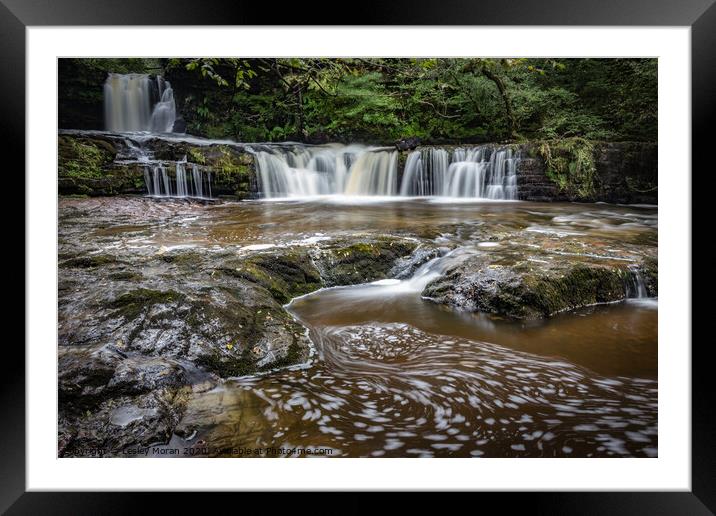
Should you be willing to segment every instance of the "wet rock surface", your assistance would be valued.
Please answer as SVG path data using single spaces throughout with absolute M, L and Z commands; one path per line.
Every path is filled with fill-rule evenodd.
M 643 265 L 631 265 L 627 262 L 605 258 L 583 258 L 554 261 L 551 256 L 535 257 L 504 263 L 504 259 L 495 261 L 488 256 L 479 255 L 470 258 L 427 286 L 423 292 L 423 296 L 435 302 L 449 305 L 467 311 L 488 313 L 519 319 L 534 319 L 551 316 L 557 313 L 599 303 L 607 303 L 626 299 L 637 272 Z M 656 294 L 652 285 L 651 296 Z
M 407 259 L 418 246 L 418 241 L 398 238 L 383 237 L 358 242 L 343 241 L 328 245 L 315 252 L 315 261 L 325 281 L 326 286 L 350 285 L 374 281 L 387 278 L 398 261 Z
M 446 260 L 443 274 L 429 283 L 422 293 L 434 304 L 505 319 L 548 319 L 565 310 L 637 296 L 639 287 L 649 296 L 657 295 L 656 216 L 649 209 L 567 205 L 556 208 L 528 203 L 459 208 L 422 203 L 354 207 L 297 203 L 218 203 L 124 197 L 60 200 L 58 304 L 59 450 L 60 456 L 119 456 L 138 446 L 168 446 L 169 442 L 193 443 L 213 425 L 228 428 L 240 421 L 242 442 L 267 439 L 263 401 L 245 392 L 225 390 L 237 378 L 267 378 L 315 363 L 317 328 L 307 328 L 285 304 L 323 288 L 367 283 L 408 281 L 434 260 Z M 206 400 L 229 403 L 231 407 L 219 414 Z M 234 443 L 234 438 L 226 435 L 216 442 Z
M 162 138 L 141 133 L 111 133 L 100 131 L 61 131 L 58 140 L 58 191 L 64 195 L 100 196 L 147 193 L 145 172 L 158 164 L 166 167 L 170 178 L 174 182 L 176 162 L 186 162 L 204 172 L 211 174 L 212 197 L 228 196 L 237 199 L 254 198 L 258 189 L 253 156 L 247 146 L 231 142 L 209 144 L 204 140 L 176 135 L 172 138 Z
M 256 373 L 307 361 L 312 347 L 305 329 L 281 306 L 293 298 L 339 282 L 358 282 L 387 275 L 397 259 L 409 255 L 416 244 L 403 238 L 370 238 L 338 241 L 312 246 L 286 246 L 263 249 L 233 250 L 136 246 L 119 250 L 105 243 L 114 240 L 104 217 L 112 217 L 114 226 L 123 216 L 117 213 L 95 213 L 89 222 L 82 201 L 77 201 L 82 210 L 67 209 L 62 219 L 59 271 L 59 377 L 62 454 L 73 454 L 80 448 L 100 449 L 111 455 L 131 443 L 165 442 L 181 416 L 192 376 L 220 379 Z M 119 232 L 140 238 L 146 227 L 121 227 Z M 200 204 L 180 204 L 172 209 L 191 211 L 203 210 Z M 160 207 L 154 216 L 174 219 L 177 214 L 166 214 Z M 151 200 L 135 202 L 154 208 Z

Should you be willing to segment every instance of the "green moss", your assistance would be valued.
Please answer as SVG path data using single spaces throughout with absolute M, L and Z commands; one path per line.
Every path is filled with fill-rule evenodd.
M 246 280 L 259 285 L 268 290 L 272 297 L 283 303 L 288 301 L 288 294 L 284 285 L 270 276 L 267 272 L 254 264 L 246 262 L 232 268 L 227 267 L 220 269 L 225 274 Z
M 90 268 L 118 262 L 115 256 L 111 255 L 97 254 L 99 255 L 81 256 L 72 258 L 67 260 L 62 263 L 63 266 L 79 268 Z
M 142 275 L 137 273 L 126 271 L 122 271 L 109 274 L 109 278 L 114 280 L 121 281 L 137 281 L 142 279 Z
M 188 151 L 189 157 L 189 161 L 203 165 L 206 164 L 206 157 L 203 152 L 201 148 L 197 147 L 191 147 Z
M 263 366 L 258 370 L 265 371 L 278 368 L 285 367 L 298 363 L 301 359 L 301 349 L 298 343 L 298 338 L 294 335 L 292 343 L 289 347 L 285 356 Z
M 251 173 L 250 164 L 243 162 L 240 156 L 233 152 L 231 148 L 227 146 L 220 146 L 215 149 L 215 152 L 210 161 L 213 172 L 220 178 L 226 179 L 231 178 L 238 180 L 243 177 L 245 181 Z
M 658 296 L 658 259 L 655 257 L 646 257 L 639 266 L 639 271 L 640 271 L 647 289 L 648 295 L 654 297 Z
M 397 259 L 412 253 L 417 245 L 412 241 L 384 238 L 375 241 L 354 243 L 347 246 L 325 250 L 321 257 L 323 275 L 328 286 L 356 284 L 385 278 Z
M 213 353 L 209 355 L 205 355 L 197 359 L 197 364 L 215 373 L 223 378 L 243 376 L 249 375 L 258 372 L 263 372 L 278 368 L 287 367 L 298 363 L 302 357 L 301 348 L 298 342 L 298 338 L 295 337 L 288 349 L 286 355 L 272 362 L 259 367 L 257 365 L 257 360 L 252 354 L 249 348 L 244 349 L 238 353 L 234 354 L 229 351 L 225 352 L 217 350 Z
M 200 263 L 202 258 L 198 253 L 188 252 L 189 253 L 171 254 L 163 254 L 160 259 L 164 262 L 179 265 L 194 265 Z
M 268 290 L 272 297 L 281 303 L 285 303 L 296 297 L 316 290 L 322 287 L 322 281 L 317 269 L 306 254 L 297 252 L 290 252 L 283 254 L 263 254 L 251 257 L 238 263 L 220 269 L 226 274 L 248 280 Z
M 75 178 L 101 178 L 104 174 L 104 167 L 113 161 L 114 155 L 109 144 L 100 140 L 87 140 L 65 137 L 60 137 L 59 144 L 59 166 L 60 176 Z
M 251 356 L 250 350 L 246 347 L 240 354 L 232 356 L 217 350 L 212 355 L 205 355 L 197 359 L 197 364 L 215 373 L 223 378 L 248 375 L 253 373 L 257 370 L 255 358 Z
M 596 166 L 594 156 L 594 144 L 588 140 L 574 137 L 560 140 L 542 141 L 537 149 L 546 165 L 546 174 L 558 186 L 560 191 L 585 200 L 594 196 L 595 190 Z
M 156 304 L 164 304 L 176 302 L 182 300 L 185 296 L 175 291 L 160 291 L 141 288 L 122 294 L 110 303 L 109 307 L 115 310 L 115 315 L 123 317 L 128 320 L 136 318 L 140 314 L 146 309 Z
M 548 276 L 538 275 L 525 277 L 523 286 L 524 290 L 519 300 L 525 311 L 534 310 L 545 317 L 564 310 L 592 304 L 613 301 L 624 297 L 627 272 L 621 269 L 589 266 L 579 264 L 570 269 L 565 274 Z

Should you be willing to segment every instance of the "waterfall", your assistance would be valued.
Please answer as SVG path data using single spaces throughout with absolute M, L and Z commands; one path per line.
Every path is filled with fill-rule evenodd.
M 516 162 L 511 149 L 491 149 L 483 147 L 469 149 L 456 149 L 453 154 L 453 160 L 448 171 L 448 182 L 444 191 L 446 195 L 454 197 L 472 197 L 496 200 L 514 200 L 516 196 Z
M 194 198 L 206 199 L 212 197 L 211 190 L 211 174 L 209 170 L 205 171 L 196 164 L 189 164 L 185 160 L 174 162 L 174 178 L 170 174 L 170 168 L 164 163 L 144 166 L 144 176 L 147 192 L 150 196 L 159 197 Z M 208 196 L 204 196 L 205 188 L 205 181 L 208 191 Z M 189 165 L 191 169 L 191 175 L 187 173 Z
M 157 80 L 159 96 L 159 101 L 154 107 L 151 118 L 150 125 L 150 131 L 157 132 L 172 132 L 176 117 L 176 106 L 174 98 L 173 91 L 169 82 L 158 76 Z
M 348 182 L 345 189 L 346 195 L 395 195 L 397 187 L 397 152 L 370 152 L 362 154 L 351 167 Z
M 486 193 L 486 173 L 488 166 L 485 162 L 475 162 L 463 161 L 450 164 L 448 169 L 447 180 L 440 192 L 440 195 L 451 197 L 486 198 L 491 198 Z M 491 189 L 488 185 L 487 190 Z
M 260 190 L 264 198 L 305 197 L 328 195 L 353 195 L 388 196 L 397 194 L 397 152 L 392 152 L 359 146 L 324 146 L 326 147 L 274 148 L 255 152 L 255 161 Z
M 626 286 L 626 298 L 634 298 L 641 299 L 648 298 L 648 292 L 642 275 L 638 267 L 630 267 L 629 271 L 630 273 Z
M 262 196 L 266 198 L 307 197 L 327 195 L 382 196 L 439 196 L 443 197 L 503 200 L 513 200 L 517 198 L 516 177 L 517 159 L 510 148 L 495 148 L 488 145 L 455 149 L 451 152 L 445 149 L 433 147 L 411 152 L 407 157 L 401 182 L 398 183 L 398 152 L 358 146 L 328 146 L 306 147 L 295 145 L 291 147 L 271 147 L 255 152 L 255 162 Z
M 146 74 L 121 74 L 109 73 L 104 85 L 105 128 L 110 131 L 118 132 L 139 131 L 147 131 L 163 133 L 172 131 L 176 117 L 176 107 L 172 89 L 170 83 L 159 76 L 153 77 Z
M 177 197 L 187 197 L 188 195 L 187 183 L 186 172 L 186 162 L 176 162 L 176 177 L 177 193 Z
M 400 194 L 406 196 L 425 196 L 442 195 L 442 190 L 445 183 L 448 166 L 450 160 L 449 153 L 443 149 L 435 148 L 431 148 L 426 150 L 412 152 L 407 158 L 402 181 Z
M 398 155 L 396 151 L 352 145 L 346 146 L 335 145 L 310 147 L 290 146 L 264 147 L 253 153 L 261 194 L 264 198 L 309 197 L 326 195 L 369 196 L 441 197 L 477 199 L 517 200 L 517 158 L 509 148 L 497 148 L 487 145 L 448 150 L 437 147 L 431 147 L 411 152 L 406 158 L 402 179 L 398 182 Z
M 194 188 L 194 195 L 197 197 L 203 197 L 203 177 L 196 164 L 192 164 L 192 176 Z

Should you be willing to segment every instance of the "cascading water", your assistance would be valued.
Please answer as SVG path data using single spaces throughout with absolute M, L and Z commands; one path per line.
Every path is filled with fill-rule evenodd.
M 513 200 L 517 199 L 516 178 L 517 158 L 509 148 L 502 149 L 485 146 L 454 149 L 452 153 L 440 148 L 428 148 L 410 153 L 406 159 L 402 181 L 398 182 L 398 154 L 394 151 L 356 146 L 333 146 L 299 147 L 290 148 L 272 148 L 254 153 L 262 196 L 266 198 L 307 197 L 326 195 L 381 196 L 433 196 L 501 200 Z
M 159 96 L 159 102 L 155 105 L 152 113 L 150 126 L 152 131 L 159 132 L 172 132 L 174 124 L 176 120 L 176 106 L 174 98 L 173 91 L 169 82 L 158 76 L 157 81 Z
M 440 195 L 446 179 L 450 157 L 448 152 L 443 149 L 436 148 L 432 148 L 422 152 L 418 151 L 413 152 L 407 157 L 401 187 L 401 195 L 406 196 L 425 196 Z
M 629 298 L 644 299 L 649 297 L 645 282 L 643 276 L 638 268 L 632 267 L 630 270 L 630 274 L 626 286 L 626 297 Z
M 517 160 L 511 149 L 495 149 L 485 146 L 470 148 L 456 148 L 450 157 L 445 149 L 431 148 L 411 153 L 407 158 L 401 189 L 401 195 L 436 196 L 501 200 L 513 200 L 517 198 L 516 183 L 516 168 Z
M 172 132 L 176 117 L 176 107 L 171 84 L 160 76 L 152 77 L 146 74 L 120 74 L 110 73 L 107 78 L 104 87 L 105 125 L 107 130 L 116 132 L 147 131 L 162 133 Z
M 347 185 L 344 192 L 349 195 L 395 195 L 397 187 L 397 152 L 367 152 L 360 155 L 351 167 Z
M 156 197 L 199 198 L 203 199 L 211 198 L 211 172 L 195 164 L 189 164 L 186 159 L 174 163 L 174 177 L 170 175 L 170 167 L 165 163 L 159 163 L 145 166 L 144 175 L 148 195 Z
M 393 152 L 357 146 L 330 146 L 324 147 L 289 149 L 277 148 L 255 152 L 255 159 L 260 189 L 264 198 L 302 197 L 330 195 L 392 196 L 397 194 L 397 152 Z

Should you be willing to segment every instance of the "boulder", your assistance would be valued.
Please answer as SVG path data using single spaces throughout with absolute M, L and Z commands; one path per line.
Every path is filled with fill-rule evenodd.
M 623 300 L 627 295 L 635 272 L 628 262 L 615 260 L 579 258 L 553 260 L 536 267 L 528 261 L 502 264 L 490 261 L 483 255 L 475 255 L 450 270 L 446 274 L 427 285 L 423 292 L 424 297 L 440 304 L 446 304 L 465 311 L 488 313 L 515 319 L 536 319 L 550 316 L 560 312 L 594 304 Z M 655 268 L 651 268 L 652 280 L 655 281 Z
M 404 151 L 413 150 L 418 147 L 421 143 L 421 139 L 417 137 L 411 137 L 405 138 L 397 141 L 394 145 L 398 151 Z
M 418 246 L 418 242 L 410 238 L 387 237 L 368 238 L 357 241 L 334 242 L 314 252 L 314 260 L 321 274 L 326 286 L 350 285 L 374 281 L 388 278 L 391 271 L 399 259 L 409 257 Z

